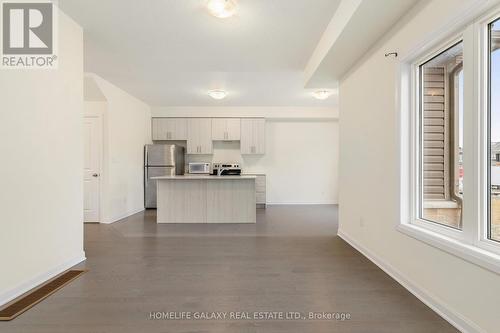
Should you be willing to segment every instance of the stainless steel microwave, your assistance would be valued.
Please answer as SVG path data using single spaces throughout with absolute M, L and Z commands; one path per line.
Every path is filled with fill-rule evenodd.
M 194 162 L 188 164 L 188 173 L 193 174 L 210 174 L 211 172 L 210 163 L 202 162 Z

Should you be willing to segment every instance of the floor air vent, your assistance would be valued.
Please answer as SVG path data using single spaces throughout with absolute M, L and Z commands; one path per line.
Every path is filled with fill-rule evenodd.
M 0 321 L 7 321 L 11 320 L 43 300 L 75 279 L 82 274 L 86 272 L 86 270 L 70 270 L 61 275 L 40 287 L 32 290 L 0 311 Z

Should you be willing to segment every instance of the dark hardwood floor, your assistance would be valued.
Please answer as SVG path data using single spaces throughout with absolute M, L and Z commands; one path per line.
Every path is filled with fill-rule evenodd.
M 0 322 L 0 332 L 45 332 L 49 333 L 88 332 L 280 332 L 457 332 L 454 328 L 436 314 L 377 267 L 337 236 L 337 208 L 333 206 L 271 206 L 266 210 L 259 210 L 256 225 L 156 225 L 154 210 L 140 213 L 111 225 L 85 224 L 85 249 L 88 260 L 84 264 L 90 271 L 12 322 Z M 269 311 L 298 312 L 306 316 L 311 312 L 342 312 L 350 315 L 350 320 L 156 320 L 150 319 L 150 312 L 183 312 L 242 312 Z

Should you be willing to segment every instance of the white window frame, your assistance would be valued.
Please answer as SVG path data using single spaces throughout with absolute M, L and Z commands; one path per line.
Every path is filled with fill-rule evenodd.
M 489 161 L 488 140 L 488 60 L 489 56 L 488 43 L 488 25 L 500 16 L 500 7 L 488 10 L 488 14 L 473 19 L 477 16 L 470 12 L 468 17 L 464 16 L 461 21 L 466 23 L 441 31 L 435 39 L 427 42 L 402 57 L 398 80 L 398 107 L 400 111 L 400 132 L 401 180 L 400 184 L 401 196 L 400 222 L 397 226 L 398 231 L 500 274 L 500 243 L 487 238 L 488 222 L 488 165 Z M 419 71 L 421 65 L 460 41 L 463 41 L 464 101 L 464 153 L 463 158 L 464 174 L 464 187 L 462 213 L 462 231 L 420 218 L 419 205 L 422 200 L 419 187 L 420 177 L 420 97 L 420 82 Z
M 413 93 L 412 98 L 412 127 L 411 129 L 413 138 L 412 143 L 412 151 L 414 152 L 411 157 L 413 158 L 412 165 L 412 182 L 416 191 L 411 191 L 412 199 L 411 197 L 412 209 L 411 215 L 412 217 L 412 223 L 419 226 L 455 239 L 462 240 L 465 234 L 460 230 L 427 220 L 419 217 L 421 208 L 419 207 L 424 203 L 421 199 L 421 194 L 422 169 L 420 166 L 421 160 L 421 153 L 422 149 L 420 140 L 421 122 L 422 117 L 421 112 L 421 89 L 420 74 L 421 66 L 451 47 L 462 42 L 465 50 L 464 36 L 462 32 L 454 35 L 450 38 L 436 46 L 426 53 L 411 65 L 412 69 L 411 89 Z M 466 70 L 464 67 L 464 87 L 465 85 Z
M 478 112 L 478 128 L 480 135 L 478 139 L 477 147 L 479 152 L 478 160 L 479 198 L 479 221 L 481 221 L 479 228 L 479 239 L 478 246 L 488 251 L 492 251 L 500 254 L 500 242 L 492 240 L 488 238 L 488 225 L 490 222 L 488 218 L 488 208 L 490 199 L 489 195 L 488 172 L 490 162 L 490 153 L 488 149 L 489 139 L 487 134 L 489 130 L 488 116 L 489 82 L 489 41 L 488 28 L 489 24 L 500 18 L 500 10 L 492 14 L 483 16 L 477 24 L 478 26 L 478 53 L 477 55 L 479 59 L 477 69 L 480 74 L 478 78 L 479 85 L 478 100 L 479 108 L 485 112 Z

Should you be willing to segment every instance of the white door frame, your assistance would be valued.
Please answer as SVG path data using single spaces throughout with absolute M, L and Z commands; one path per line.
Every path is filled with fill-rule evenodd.
M 84 116 L 83 120 L 91 118 L 98 119 L 99 127 L 98 133 L 100 134 L 98 138 L 99 149 L 98 147 L 99 152 L 98 165 L 99 163 L 98 171 L 99 175 L 98 180 L 98 195 L 99 199 L 98 200 L 99 204 L 98 211 L 98 222 L 102 224 L 102 206 L 103 202 L 102 189 L 102 179 L 103 175 L 102 170 L 103 164 L 102 166 L 103 160 L 103 117 L 102 113 L 94 110 L 85 110 Z M 85 224 L 85 219 L 84 222 Z

